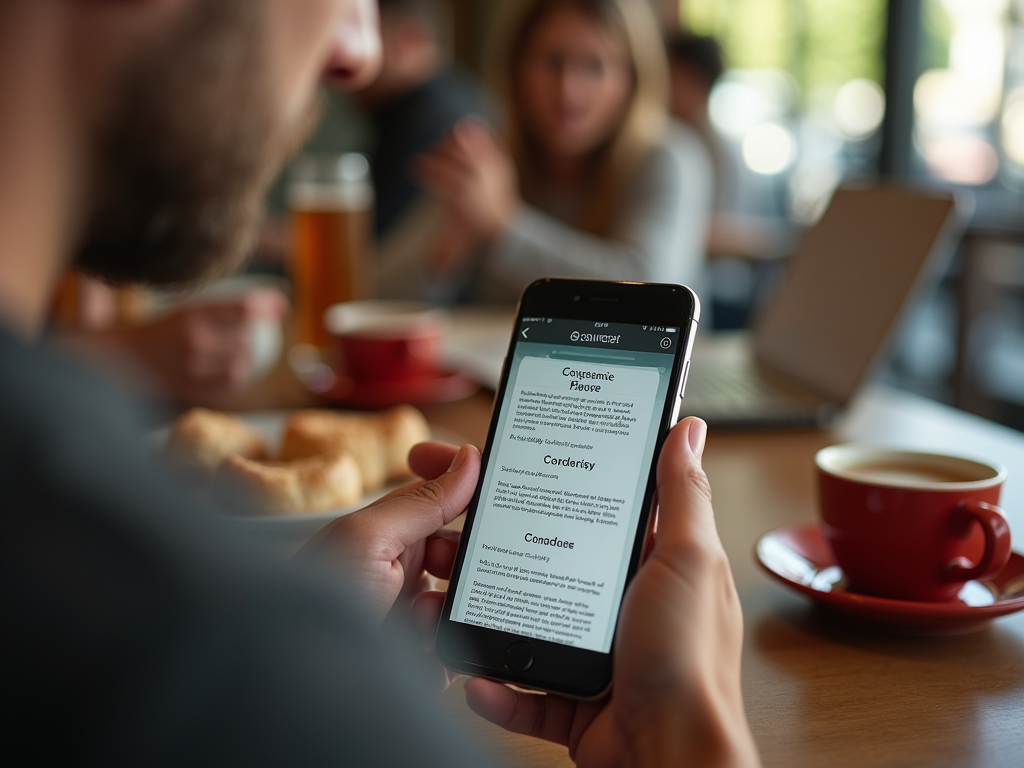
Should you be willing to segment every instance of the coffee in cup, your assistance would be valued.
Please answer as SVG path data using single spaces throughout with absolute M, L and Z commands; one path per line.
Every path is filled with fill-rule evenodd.
M 966 581 L 988 579 L 1002 570 L 1010 556 L 1010 531 L 998 502 L 1006 473 L 1003 468 L 978 461 L 952 456 L 848 444 L 827 447 L 816 454 L 822 530 L 848 580 L 851 591 L 895 599 L 926 601 L 953 600 Z

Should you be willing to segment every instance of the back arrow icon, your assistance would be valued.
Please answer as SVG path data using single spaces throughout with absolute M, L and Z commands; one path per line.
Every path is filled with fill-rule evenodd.
M 524 339 L 528 339 L 527 335 L 527 331 L 531 328 L 527 327 L 521 330 L 521 332 Z

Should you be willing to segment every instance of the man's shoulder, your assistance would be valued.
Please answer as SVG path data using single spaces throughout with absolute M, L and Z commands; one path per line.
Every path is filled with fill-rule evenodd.
M 22 426 L 37 429 L 41 421 L 57 427 L 70 425 L 71 420 L 78 424 L 95 420 L 100 412 L 106 415 L 104 422 L 108 427 L 130 430 L 137 424 L 134 412 L 125 404 L 127 399 L 95 374 L 72 361 L 49 351 L 44 347 L 25 344 L 0 327 L 0 423 L 7 432 Z

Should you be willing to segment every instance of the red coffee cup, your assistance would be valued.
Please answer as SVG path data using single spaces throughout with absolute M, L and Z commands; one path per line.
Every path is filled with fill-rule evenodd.
M 925 601 L 945 601 L 954 599 L 966 581 L 987 579 L 1000 572 L 1010 558 L 1010 528 L 997 504 L 1006 473 L 1004 468 L 953 456 L 888 449 L 847 443 L 826 448 L 816 454 L 822 530 L 853 591 L 893 599 Z
M 339 369 L 353 378 L 368 381 L 393 382 L 412 381 L 437 375 L 444 340 L 449 324 L 446 312 L 426 304 L 395 301 L 361 301 L 334 305 L 325 312 L 324 323 L 332 338 Z

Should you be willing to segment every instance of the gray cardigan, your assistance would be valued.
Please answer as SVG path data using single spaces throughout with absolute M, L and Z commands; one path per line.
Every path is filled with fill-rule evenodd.
M 675 124 L 637 169 L 606 238 L 582 233 L 537 209 L 525 206 L 505 233 L 484 257 L 476 287 L 480 300 L 514 301 L 525 287 L 535 279 L 546 276 L 699 283 L 703 267 L 707 228 L 713 200 L 713 173 L 710 155 L 695 131 Z
M 583 233 L 550 214 L 531 206 L 523 206 L 504 234 L 472 264 L 458 274 L 439 275 L 428 272 L 422 248 L 439 221 L 436 205 L 424 202 L 392 241 L 382 245 L 378 269 L 378 293 L 383 297 L 424 299 L 445 303 L 461 300 L 499 302 L 514 302 L 529 283 L 545 276 L 633 280 L 683 283 L 701 290 L 707 229 L 713 202 L 714 186 L 712 160 L 704 144 L 694 130 L 674 122 L 646 159 L 637 168 L 606 238 Z

